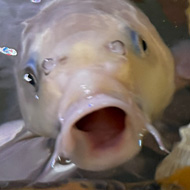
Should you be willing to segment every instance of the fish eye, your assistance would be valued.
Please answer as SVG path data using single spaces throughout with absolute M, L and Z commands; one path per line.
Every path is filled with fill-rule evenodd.
M 143 38 L 143 37 L 136 32 L 132 30 L 130 34 L 131 36 L 132 46 L 135 53 L 139 55 L 144 55 L 144 53 L 146 53 L 148 49 L 148 47 L 147 43 Z
M 23 72 L 23 76 L 22 77 L 24 81 L 31 85 L 35 88 L 35 91 L 39 90 L 38 89 L 38 87 L 37 82 L 38 82 L 37 78 L 38 74 L 37 69 L 37 61 L 34 56 L 32 56 L 27 60 L 26 65 L 26 66 Z
M 36 86 L 37 81 L 36 80 L 36 76 L 35 78 L 34 74 L 30 73 L 25 73 L 27 74 L 24 74 L 23 78 L 25 81 L 33 86 Z
M 143 51 L 146 51 L 148 47 L 147 48 L 147 43 L 141 38 L 139 39 L 142 47 Z

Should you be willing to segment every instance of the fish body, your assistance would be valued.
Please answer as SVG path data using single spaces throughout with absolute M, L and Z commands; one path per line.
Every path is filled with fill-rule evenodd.
M 104 0 L 100 1 L 90 0 L 56 0 L 51 3 L 33 18 L 25 22 L 26 26 L 22 36 L 22 47 L 17 65 L 15 67 L 18 95 L 23 119 L 22 123 L 22 130 L 31 132 L 22 136 L 18 131 L 19 141 L 24 140 L 30 136 L 41 136 L 55 141 L 52 155 L 46 152 L 47 160 L 43 164 L 47 161 L 45 168 L 37 180 L 41 182 L 56 180 L 52 175 L 64 176 L 66 172 L 65 167 L 70 168 L 64 163 L 62 169 L 56 170 L 57 162 L 69 160 L 78 167 L 87 170 L 98 171 L 113 168 L 133 158 L 140 150 L 144 134 L 148 131 L 156 133 L 156 130 L 146 126 L 161 115 L 164 109 L 170 102 L 175 90 L 174 69 L 174 58 L 167 46 L 163 42 L 156 30 L 149 20 L 141 11 L 128 1 L 120 0 Z M 11 139 L 2 140 L 2 145 L 18 142 L 13 134 Z
M 23 37 L 23 45 L 20 62 L 17 67 L 17 83 L 21 109 L 26 126 L 30 130 L 39 135 L 57 138 L 57 153 L 69 158 L 82 168 L 96 170 L 105 169 L 117 164 L 126 161 L 126 157 L 131 158 L 139 149 L 138 143 L 140 139 L 139 135 L 144 133 L 146 120 L 146 116 L 151 120 L 159 115 L 168 104 L 174 91 L 174 65 L 172 55 L 159 36 L 155 29 L 144 15 L 130 4 L 123 1 L 104 1 L 100 2 L 92 1 L 76 1 L 57 1 L 51 4 L 36 16 L 27 22 Z M 106 121 L 102 118 L 98 121 L 99 115 L 106 118 L 113 117 L 113 121 Z M 32 81 L 26 82 L 23 78 L 26 74 Z M 120 152 L 117 159 L 113 156 L 115 152 Z M 120 123 L 120 129 L 116 124 L 123 119 L 124 124 Z M 83 155 L 82 160 L 79 155 Z M 106 162 L 108 157 L 110 161 Z

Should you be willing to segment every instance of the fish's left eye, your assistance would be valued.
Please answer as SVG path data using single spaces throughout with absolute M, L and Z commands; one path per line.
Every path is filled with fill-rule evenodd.
M 146 51 L 148 47 L 147 46 L 146 40 L 145 42 L 143 39 L 140 39 L 140 41 L 143 51 Z
M 133 47 L 133 51 L 134 50 L 136 54 L 142 55 L 147 52 L 148 48 L 148 46 L 146 42 L 143 38 L 143 37 L 136 32 L 135 31 L 131 31 L 131 38 Z

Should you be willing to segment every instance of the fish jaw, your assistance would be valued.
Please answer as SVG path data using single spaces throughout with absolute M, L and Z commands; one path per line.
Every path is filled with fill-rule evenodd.
M 57 139 L 55 150 L 57 155 L 61 155 L 69 159 L 73 162 L 80 168 L 88 170 L 97 171 L 108 169 L 119 165 L 127 161 L 136 155 L 141 150 L 141 142 L 143 135 L 146 131 L 145 127 L 146 121 L 141 111 L 133 102 L 129 97 L 124 100 L 120 100 L 110 95 L 103 94 L 99 94 L 88 100 L 82 100 L 77 103 L 72 104 L 65 114 L 61 114 L 61 109 L 60 112 L 59 118 L 61 125 L 61 131 Z

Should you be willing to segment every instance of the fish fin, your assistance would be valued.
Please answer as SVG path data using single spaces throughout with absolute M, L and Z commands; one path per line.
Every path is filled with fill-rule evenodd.
M 49 183 L 53 183 L 57 181 L 61 181 L 67 179 L 67 178 L 71 178 L 75 171 L 76 171 L 77 167 L 72 163 L 64 165 L 58 164 L 57 162 L 54 166 L 49 162 L 48 162 L 41 174 L 30 184 L 28 185 L 32 186 L 39 183 L 42 184 Z
M 24 126 L 24 121 L 22 120 L 15 120 L 17 121 L 12 121 L 4 123 L 5 124 L 0 125 L 0 149 L 6 145 L 8 143 L 12 141 L 14 141 L 14 140 L 19 133 L 23 130 Z
M 177 89 L 177 90 L 183 88 L 187 86 L 190 86 L 190 51 L 190 40 L 185 40 L 183 41 L 182 41 L 178 44 L 172 48 L 172 52 L 174 57 L 175 65 L 175 81 Z
M 43 169 L 49 158 L 51 153 L 48 142 L 49 142 L 49 138 L 43 137 L 39 137 L 34 134 L 26 129 L 25 124 L 23 120 L 17 120 L 11 121 L 0 125 L 0 190 L 2 184 L 9 185 L 9 182 L 14 181 L 20 180 L 24 183 L 36 178 L 40 173 Z
M 0 190 L 1 188 L 1 184 L 5 183 L 5 185 L 10 186 L 15 186 L 14 182 L 18 182 L 18 183 L 22 181 L 23 184 L 27 184 L 34 180 L 41 172 L 46 164 L 51 154 L 48 144 L 49 139 L 45 137 L 35 137 L 27 138 L 25 135 L 25 138 L 23 138 L 18 141 L 11 144 L 10 144 L 0 151 Z
M 0 151 L 8 146 L 10 146 L 15 143 L 22 140 L 27 138 L 31 138 L 35 136 L 32 132 L 28 131 L 25 127 L 24 121 L 22 120 L 17 120 L 13 121 L 7 122 L 1 125 L 0 126 Z
M 147 129 L 150 133 L 155 139 L 159 146 L 160 150 L 165 152 L 165 153 L 169 154 L 170 152 L 165 146 L 162 140 L 162 137 L 161 136 L 155 127 L 150 124 L 147 124 L 146 127 Z
M 76 171 L 77 168 L 75 164 L 71 162 L 67 163 L 66 160 L 68 159 L 61 160 L 64 159 L 60 157 L 58 152 L 56 151 L 58 150 L 54 150 L 54 152 L 50 158 L 41 174 L 35 179 L 33 183 L 29 184 L 32 185 L 38 183 L 47 183 L 55 182 L 61 180 L 66 179 L 72 175 L 74 171 Z M 63 164 L 57 163 L 60 161 L 65 163 L 61 163 Z

